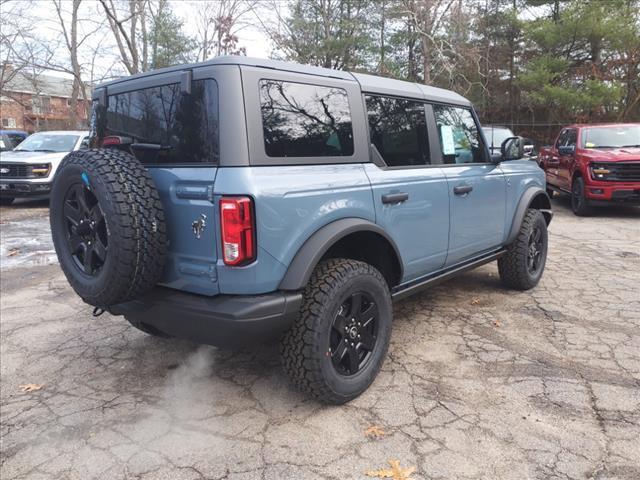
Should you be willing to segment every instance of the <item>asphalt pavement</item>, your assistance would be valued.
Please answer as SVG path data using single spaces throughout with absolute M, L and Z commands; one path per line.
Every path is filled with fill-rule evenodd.
M 553 200 L 556 217 L 551 225 L 548 267 L 538 287 L 526 293 L 502 288 L 493 263 L 395 305 L 395 322 L 389 355 L 377 380 L 365 394 L 343 407 L 324 406 L 292 390 L 280 368 L 276 345 L 230 352 L 179 340 L 153 338 L 133 328 L 122 318 L 105 314 L 96 319 L 70 288 L 56 263 L 48 233 L 47 202 L 24 202 L 0 209 L 0 435 L 0 479 L 204 479 L 247 480 L 366 479 L 394 473 L 388 461 L 393 461 L 398 479 L 640 479 L 640 208 L 602 209 L 595 218 L 575 218 L 564 198 Z

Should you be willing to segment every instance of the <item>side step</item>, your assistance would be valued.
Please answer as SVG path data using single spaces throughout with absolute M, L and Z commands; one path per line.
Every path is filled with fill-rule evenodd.
M 501 249 L 450 267 L 446 269 L 427 276 L 419 278 L 407 283 L 399 285 L 392 290 L 392 299 L 395 301 L 400 300 L 433 286 L 443 282 L 463 273 L 476 268 L 492 261 L 496 260 L 506 254 L 506 249 Z

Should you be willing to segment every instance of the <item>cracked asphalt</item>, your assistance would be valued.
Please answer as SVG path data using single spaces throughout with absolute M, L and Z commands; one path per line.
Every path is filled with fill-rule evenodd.
M 42 229 L 47 229 L 46 203 L 25 203 L 0 209 L 2 228 L 0 323 L 1 424 L 0 471 L 1 479 L 221 479 L 232 480 L 367 479 L 366 472 L 387 467 L 390 458 L 416 470 L 411 479 L 640 479 L 640 209 L 602 209 L 595 218 L 575 218 L 570 212 L 566 198 L 553 200 L 556 216 L 550 228 L 550 249 L 546 272 L 538 287 L 526 293 L 502 289 L 494 263 L 395 305 L 395 322 L 389 356 L 373 386 L 358 399 L 342 407 L 326 407 L 291 390 L 281 371 L 276 346 L 232 352 L 182 341 L 153 338 L 137 331 L 121 318 L 104 315 L 98 318 L 74 295 L 53 259 Z M 364 432 L 373 425 L 385 431 L 380 438 L 368 438 Z M 19 386 L 32 383 L 43 388 L 23 394 Z

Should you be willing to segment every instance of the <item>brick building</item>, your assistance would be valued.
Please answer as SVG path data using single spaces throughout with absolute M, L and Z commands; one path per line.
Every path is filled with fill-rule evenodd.
M 38 131 L 76 129 L 86 128 L 87 122 L 88 102 L 79 99 L 77 107 L 77 124 L 73 125 L 71 119 L 71 111 L 72 79 L 44 74 L 31 75 L 22 71 L 3 71 L 2 76 L 5 80 L 0 91 L 0 129 L 19 129 L 32 133 Z M 2 69 L 11 69 L 11 66 L 3 66 Z

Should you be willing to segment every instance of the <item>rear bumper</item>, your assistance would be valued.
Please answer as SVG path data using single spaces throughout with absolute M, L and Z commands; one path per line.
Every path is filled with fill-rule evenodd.
M 2 180 L 0 183 L 0 196 L 7 197 L 12 197 L 16 198 L 43 195 L 48 195 L 50 192 L 52 184 L 51 182 L 32 182 L 16 180 Z
M 117 315 L 123 315 L 130 321 L 151 326 L 171 336 L 188 339 L 200 343 L 229 347 L 261 342 L 276 338 L 285 331 L 298 316 L 302 300 L 302 294 L 298 292 L 286 292 L 280 291 L 262 295 L 223 295 L 211 297 L 183 292 L 162 287 L 157 287 L 151 292 L 136 300 L 110 307 L 110 313 Z

